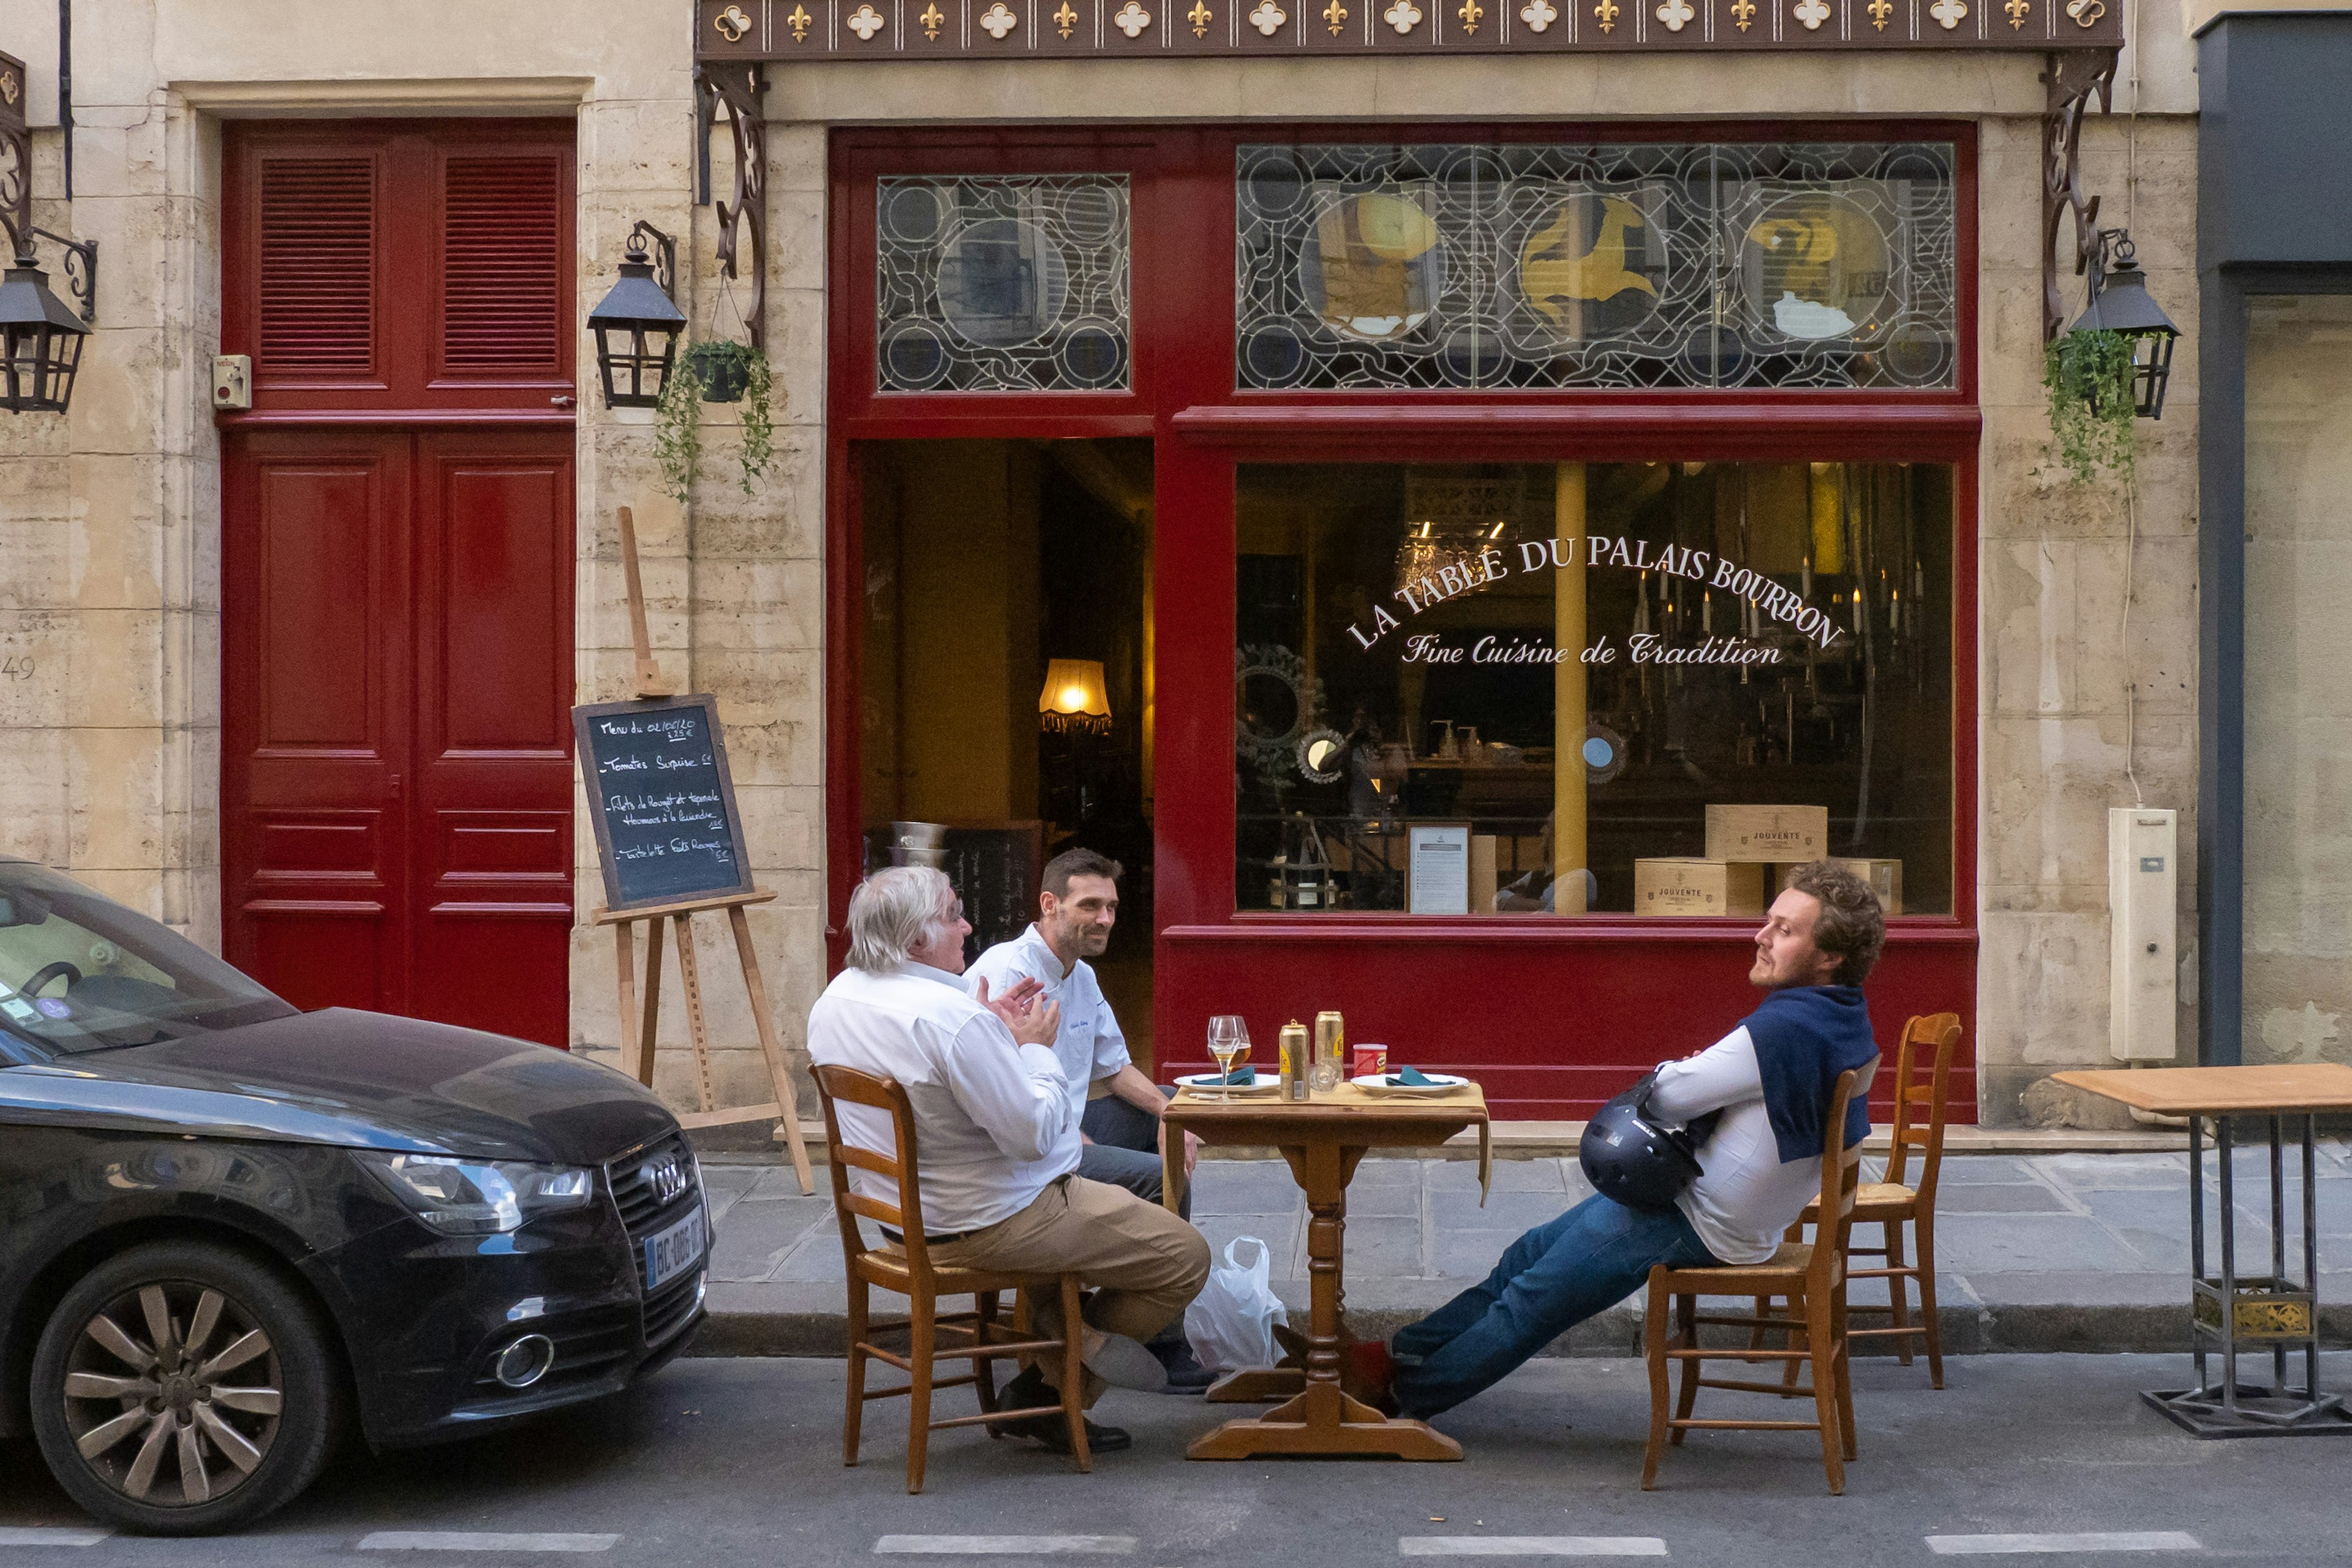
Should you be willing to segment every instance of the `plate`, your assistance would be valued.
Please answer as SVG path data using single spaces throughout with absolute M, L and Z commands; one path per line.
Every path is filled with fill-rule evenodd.
M 1469 1085 L 1467 1078 L 1440 1073 L 1427 1073 L 1431 1082 L 1425 1086 L 1389 1084 L 1387 1074 L 1357 1076 L 1349 1080 L 1354 1087 L 1375 1095 L 1423 1096 L 1441 1094 Z
M 650 1294 L 670 1279 L 702 1261 L 708 1234 L 702 1207 L 698 1203 L 686 1216 L 642 1243 L 646 1294 Z
M 1204 1094 L 1213 1093 L 1219 1089 L 1219 1075 L 1213 1073 L 1181 1076 L 1176 1080 L 1179 1086 Z M 1253 1084 L 1235 1084 L 1229 1086 L 1233 1093 L 1244 1095 L 1273 1092 L 1279 1087 L 1277 1079 L 1261 1073 Z

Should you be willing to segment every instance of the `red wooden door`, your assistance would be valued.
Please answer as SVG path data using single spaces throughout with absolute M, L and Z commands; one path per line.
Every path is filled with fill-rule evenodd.
M 255 409 L 224 419 L 222 826 L 225 945 L 229 957 L 299 1005 L 373 1007 L 565 1045 L 571 915 L 573 494 L 571 128 L 563 122 L 407 122 L 232 127 L 224 247 L 224 350 L 255 356 Z
M 568 431 L 257 431 L 230 438 L 225 479 L 224 799 L 228 956 L 301 1006 L 348 1005 L 441 1019 L 561 1045 L 566 1040 L 571 840 L 572 450 Z

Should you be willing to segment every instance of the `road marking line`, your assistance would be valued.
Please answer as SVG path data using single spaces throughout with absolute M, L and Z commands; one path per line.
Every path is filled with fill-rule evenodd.
M 1512 1556 L 1664 1557 L 1669 1554 L 1663 1538 L 1580 1536 L 1501 1536 L 1486 1537 L 1424 1536 L 1398 1538 L 1399 1552 L 1405 1556 Z
M 2050 1553 L 2111 1552 L 2191 1552 L 2203 1550 L 2198 1538 L 2183 1531 L 2093 1531 L 2076 1532 L 1946 1535 L 1929 1535 L 1924 1539 L 1932 1553 L 1942 1555 Z
M 0 1546 L 88 1547 L 109 1538 L 113 1533 L 109 1530 L 75 1527 L 0 1527 Z
M 553 1532 L 400 1531 L 373 1531 L 357 1544 L 361 1551 L 425 1551 L 551 1552 L 600 1552 L 610 1549 L 622 1539 L 618 1534 L 564 1533 Z
M 879 1537 L 873 1550 L 877 1554 L 1039 1555 L 1076 1554 L 1129 1555 L 1136 1552 L 1138 1538 L 1128 1536 L 1087 1535 L 1040 1535 L 1009 1536 L 902 1534 Z

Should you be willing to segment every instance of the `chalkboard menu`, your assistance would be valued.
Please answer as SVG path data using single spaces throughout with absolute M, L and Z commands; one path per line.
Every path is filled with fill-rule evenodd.
M 957 891 L 973 931 L 967 941 L 967 963 L 988 947 L 1018 936 L 1038 915 L 1037 897 L 1043 875 L 1044 823 L 1032 820 L 978 826 L 948 826 L 943 870 Z M 892 865 L 890 831 L 887 826 L 869 830 L 866 839 L 867 872 Z
M 583 705 L 572 710 L 577 750 L 584 774 L 608 906 L 616 910 L 751 891 L 750 871 L 715 700 L 707 694 L 657 700 Z

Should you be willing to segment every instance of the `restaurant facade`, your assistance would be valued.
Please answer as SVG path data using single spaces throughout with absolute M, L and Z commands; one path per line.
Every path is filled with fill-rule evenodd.
M 749 914 L 788 1044 L 840 955 L 846 895 L 909 822 L 945 823 L 970 845 L 975 923 L 1015 927 L 1042 856 L 1083 842 L 1127 866 L 1105 989 L 1163 1069 L 1202 1061 L 1206 1016 L 1241 1012 L 1265 1055 L 1280 1023 L 1333 1007 L 1398 1061 L 1470 1071 L 1501 1119 L 1568 1120 L 1743 1015 L 1751 935 L 1786 864 L 1826 854 L 1874 878 L 1895 913 L 1872 1004 L 1886 1039 L 1906 1014 L 1956 1010 L 1968 1026 L 1955 1113 L 2004 1125 L 2089 1118 L 2047 1076 L 2110 1059 L 2110 808 L 2178 811 L 2177 1059 L 2197 1060 L 2216 925 L 2199 876 L 2216 694 L 2200 663 L 2200 120 L 2191 18 L 2115 0 L 602 0 L 329 16 L 239 1 L 83 0 L 0 35 L 23 68 L 34 220 L 97 248 L 95 322 L 68 412 L 0 416 L 0 851 L 47 859 L 216 947 L 297 1002 L 409 1011 L 602 1053 L 617 1047 L 612 955 L 566 713 L 633 689 L 619 508 L 633 512 L 653 653 L 677 689 L 716 695 L 755 880 L 781 896 Z M 2119 226 L 2182 336 L 2161 420 L 2137 421 L 2136 468 L 2078 480 L 2051 448 L 2043 347 L 2084 305 L 2077 259 Z M 756 345 L 772 392 L 690 411 L 609 405 L 586 324 L 638 234 L 698 342 Z M 750 1016 L 710 987 L 722 1101 L 769 1099 Z M 685 1052 L 659 1082 L 692 1099 Z

